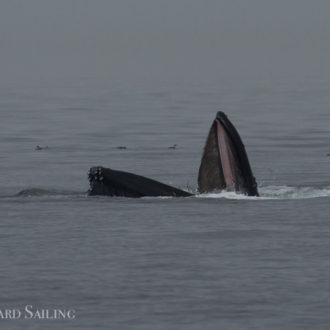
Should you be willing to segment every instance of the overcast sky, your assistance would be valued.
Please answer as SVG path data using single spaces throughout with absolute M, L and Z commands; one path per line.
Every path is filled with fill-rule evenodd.
M 0 0 L 0 35 L 1 53 L 0 68 L 1 82 L 19 80 L 24 81 L 41 79 L 46 82 L 61 79 L 79 79 L 84 78 L 126 81 L 180 80 L 193 81 L 235 80 L 302 79 L 313 76 L 322 78 L 330 74 L 330 0 L 158 0 Z

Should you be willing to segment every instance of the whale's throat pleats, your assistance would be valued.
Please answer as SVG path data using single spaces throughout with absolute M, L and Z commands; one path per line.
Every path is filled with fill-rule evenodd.
M 234 167 L 235 165 L 234 156 L 232 152 L 233 149 L 231 145 L 231 142 L 225 130 L 222 126 L 218 120 L 216 120 L 216 129 L 218 145 L 221 167 L 223 174 L 224 182 L 227 190 L 235 190 L 235 184 Z
M 198 181 L 199 191 L 202 193 L 214 190 L 223 189 L 226 187 L 224 176 L 221 165 L 218 144 L 217 127 L 217 123 L 218 122 L 214 121 L 210 129 L 206 142 L 203 153 L 199 171 Z

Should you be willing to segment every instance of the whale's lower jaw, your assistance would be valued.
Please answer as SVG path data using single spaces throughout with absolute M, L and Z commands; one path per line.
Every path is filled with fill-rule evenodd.
M 257 184 L 252 172 L 244 145 L 236 129 L 223 112 L 218 112 L 216 117 L 211 126 L 206 142 L 200 165 L 198 180 L 198 184 L 199 192 L 203 193 L 222 190 L 234 191 L 251 196 L 258 196 Z

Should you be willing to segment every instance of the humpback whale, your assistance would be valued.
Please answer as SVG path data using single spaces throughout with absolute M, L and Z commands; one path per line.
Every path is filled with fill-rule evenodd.
M 252 172 L 244 145 L 236 129 L 225 114 L 221 111 L 217 113 L 209 131 L 202 156 L 198 177 L 198 189 L 199 193 L 204 193 L 224 190 L 233 191 L 251 196 L 259 196 L 257 188 L 257 184 Z M 90 185 L 88 195 L 102 195 L 128 197 L 162 196 L 183 197 L 193 196 L 193 194 L 176 188 L 146 177 L 127 172 L 110 169 L 101 166 L 91 167 L 88 173 L 88 177 Z

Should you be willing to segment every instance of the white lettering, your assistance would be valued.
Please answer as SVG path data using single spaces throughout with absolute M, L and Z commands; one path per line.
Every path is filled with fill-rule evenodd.
M 21 315 L 21 311 L 17 309 L 13 309 L 13 319 L 20 319 Z
M 75 319 L 76 315 L 75 314 L 75 310 L 68 310 L 67 315 L 69 319 Z
M 3 309 L 5 310 L 0 310 L 0 318 L 3 319 L 19 319 L 21 316 L 21 311 L 17 309 Z
M 25 308 L 25 319 L 29 319 L 33 318 L 33 313 L 31 309 L 34 307 L 31 305 L 26 305 Z
M 47 319 L 51 320 L 62 319 L 68 319 L 72 320 L 76 318 L 76 311 L 73 309 L 34 309 L 33 305 L 25 305 L 23 310 L 24 314 L 23 314 L 25 319 Z M 22 315 L 21 309 L 14 309 L 16 308 L 11 309 L 5 308 L 7 309 L 0 309 L 0 319 L 20 319 Z

